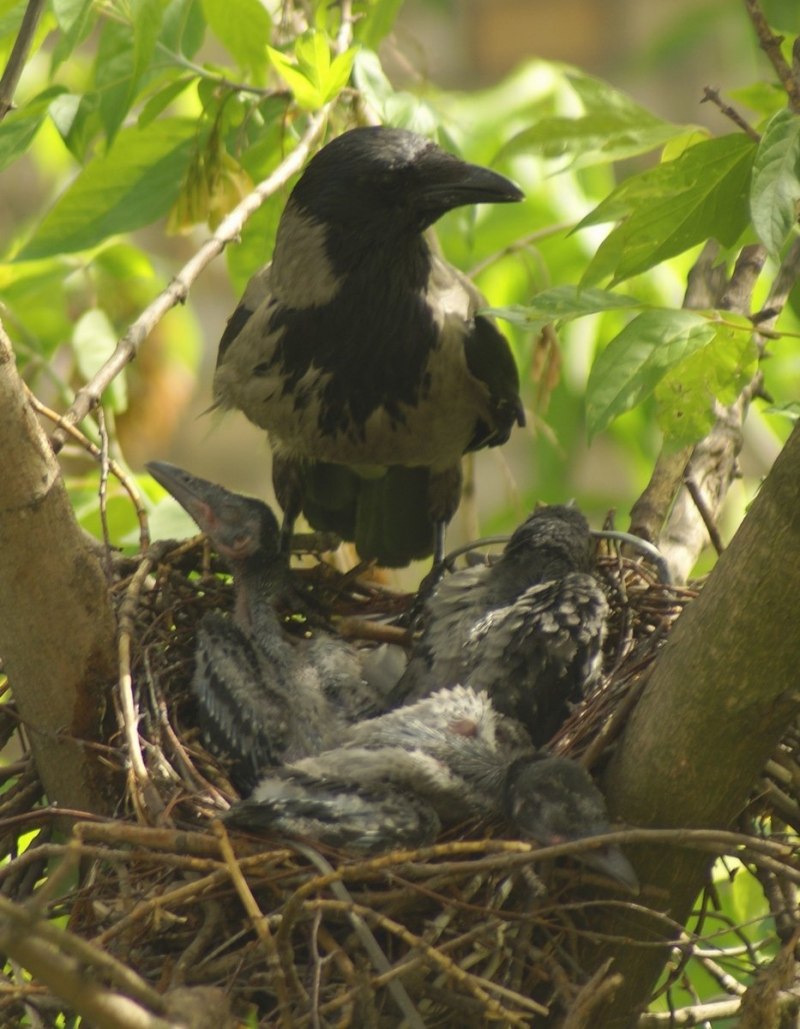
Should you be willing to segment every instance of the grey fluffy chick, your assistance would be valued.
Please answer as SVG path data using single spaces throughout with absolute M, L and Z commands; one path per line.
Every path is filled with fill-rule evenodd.
M 339 747 L 286 765 L 263 777 L 249 798 L 226 815 L 228 825 L 308 837 L 327 844 L 369 852 L 426 844 L 434 840 L 441 826 L 453 825 L 471 816 L 505 824 L 513 833 L 546 846 L 604 832 L 609 828 L 604 799 L 584 768 L 568 759 L 543 755 L 531 747 L 521 726 L 495 712 L 487 695 L 465 687 L 440 691 L 415 704 L 348 728 Z M 634 889 L 637 876 L 617 847 L 608 846 L 584 853 L 580 859 Z
M 580 700 L 593 686 L 599 674 L 609 604 L 593 573 L 593 543 L 588 524 L 580 511 L 566 505 L 538 508 L 514 533 L 497 563 L 469 568 L 444 577 L 425 603 L 422 617 L 424 625 L 407 668 L 389 697 L 394 704 L 408 703 L 456 682 L 489 692 L 496 710 L 521 721 L 536 746 L 547 743 L 569 714 L 571 704 Z

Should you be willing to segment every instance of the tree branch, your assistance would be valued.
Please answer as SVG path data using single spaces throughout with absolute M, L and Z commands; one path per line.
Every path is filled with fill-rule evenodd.
M 209 263 L 222 252 L 226 245 L 236 238 L 253 213 L 303 167 L 314 145 L 323 132 L 329 112 L 335 101 L 331 101 L 311 117 L 305 131 L 294 149 L 281 164 L 229 213 L 212 236 L 184 266 L 173 280 L 131 325 L 110 356 L 88 383 L 77 392 L 73 402 L 62 418 L 63 426 L 75 426 L 99 405 L 103 392 L 113 380 L 136 355 L 143 342 L 161 319 L 177 304 L 185 302 L 192 284 Z M 340 53 L 349 46 L 352 38 L 352 13 L 350 0 L 342 0 L 342 19 L 335 50 Z M 59 425 L 52 435 L 50 443 L 57 454 L 66 442 L 67 430 Z
M 759 774 L 798 708 L 796 685 L 800 646 L 791 599 L 800 592 L 800 564 L 789 557 L 800 552 L 800 513 L 795 500 L 800 473 L 800 429 L 798 425 L 769 474 L 734 539 L 719 560 L 702 593 L 680 616 L 629 720 L 606 776 L 607 795 L 613 812 L 627 823 L 642 826 L 726 826 L 738 814 Z M 631 942 L 610 944 L 587 955 L 593 968 L 613 955 L 614 968 L 624 979 L 601 1024 L 609 1029 L 632 1025 L 669 953 L 672 940 L 664 936 L 664 948 L 658 948 L 651 915 L 645 920 L 631 910 L 623 915 L 606 914 L 592 922 L 592 929 Z M 707 873 L 710 859 L 666 846 L 636 849 L 634 863 L 641 882 L 675 921 L 683 925 Z M 635 940 L 647 940 L 647 947 L 636 946 Z
M 792 111 L 800 114 L 800 85 L 792 70 L 784 58 L 780 48 L 783 37 L 775 35 L 772 31 L 760 7 L 758 0 L 745 0 L 745 7 L 753 25 L 760 45 L 770 61 L 789 99 L 789 105 Z
M 0 650 L 21 718 L 28 729 L 37 769 L 50 801 L 65 807 L 100 813 L 109 809 L 110 773 L 85 743 L 102 738 L 102 719 L 110 684 L 116 680 L 115 623 L 103 570 L 95 553 L 88 547 L 70 505 L 54 455 L 28 401 L 25 388 L 17 372 L 10 342 L 0 326 L 0 480 L 3 484 L 0 511 Z
M 19 31 L 0 82 L 0 122 L 13 107 L 13 98 L 30 50 L 40 16 L 46 4 L 46 0 L 28 0 L 28 2 Z

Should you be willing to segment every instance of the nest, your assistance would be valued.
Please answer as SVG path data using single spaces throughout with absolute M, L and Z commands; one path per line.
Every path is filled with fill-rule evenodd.
M 644 902 L 605 882 L 600 893 L 591 873 L 573 861 L 553 861 L 586 845 L 585 841 L 546 849 L 488 835 L 485 826 L 462 826 L 432 847 L 359 859 L 298 841 L 229 836 L 216 816 L 237 799 L 224 766 L 200 742 L 190 688 L 196 624 L 207 610 L 231 607 L 232 585 L 200 539 L 178 546 L 158 543 L 136 562 L 121 563 L 116 589 L 122 635 L 130 641 L 130 665 L 122 668 L 115 698 L 117 727 L 105 757 L 125 779 L 115 820 L 78 823 L 72 840 L 60 843 L 37 807 L 42 795 L 31 760 L 22 751 L 3 767 L 1 892 L 35 915 L 48 930 L 61 918 L 60 944 L 119 992 L 166 1018 L 177 1009 L 183 1018 L 199 1000 L 196 1025 L 222 1026 L 238 1020 L 265 1026 L 536 1026 L 570 1012 L 571 1026 L 592 1025 L 590 1009 L 610 983 L 588 979 L 581 964 L 584 910 L 599 903 L 640 907 Z M 601 686 L 575 710 L 552 744 L 553 749 L 595 766 L 606 758 L 657 652 L 693 591 L 662 585 L 642 566 L 613 553 L 599 559 L 612 610 Z M 401 632 L 381 625 L 403 618 L 413 599 L 320 564 L 299 573 L 314 603 L 367 639 Z M 787 738 L 761 786 L 759 815 L 768 807 L 797 829 L 797 735 Z M 0 1025 L 17 1025 L 27 1005 L 48 1025 L 61 1004 L 37 983 L 19 977 L 0 996 Z M 12 705 L 4 705 L 0 733 L 6 756 L 19 745 Z M 769 867 L 770 843 L 752 832 L 746 839 L 755 865 Z M 706 846 L 721 854 L 733 848 L 732 834 L 707 834 Z M 619 839 L 654 838 L 639 830 Z M 682 957 L 672 977 L 680 978 Z

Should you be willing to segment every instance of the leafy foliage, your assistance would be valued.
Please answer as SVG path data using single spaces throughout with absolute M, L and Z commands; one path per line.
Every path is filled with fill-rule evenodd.
M 186 233 L 205 223 L 211 230 L 291 152 L 316 110 L 327 107 L 329 135 L 367 116 L 412 128 L 518 179 L 528 197 L 520 207 L 456 211 L 441 222 L 441 242 L 450 259 L 475 275 L 512 339 L 543 432 L 533 444 L 539 471 L 524 488 L 523 503 L 563 496 L 564 456 L 582 453 L 586 434 L 618 441 L 628 464 L 643 483 L 661 434 L 675 444 L 694 441 L 708 429 L 715 401 L 732 397 L 755 368 L 749 324 L 735 324 L 728 315 L 680 310 L 681 282 L 698 246 L 716 239 L 730 262 L 736 244 L 759 237 L 776 257 L 791 241 L 800 191 L 798 117 L 777 104 L 783 94 L 761 82 L 737 95 L 763 118 L 760 142 L 740 130 L 714 136 L 697 126 L 669 122 L 604 81 L 567 66 L 531 61 L 495 87 L 466 95 L 394 89 L 376 49 L 395 23 L 401 0 L 359 0 L 354 7 L 352 45 L 339 47 L 340 7 L 314 2 L 306 17 L 276 18 L 257 0 L 108 0 L 57 0 L 35 37 L 43 57 L 13 112 L 0 123 L 0 169 L 32 161 L 57 196 L 35 226 L 20 220 L 5 249 L 0 270 L 9 326 L 33 377 L 70 340 L 69 374 L 57 383 L 63 401 L 90 373 L 83 330 L 96 340 L 100 314 L 107 347 L 167 279 L 170 257 L 153 260 L 133 241 L 124 243 L 150 267 L 145 290 L 131 284 L 129 262 L 99 264 L 128 234 L 160 224 L 159 233 Z M 286 192 L 282 188 L 248 220 L 226 259 L 235 291 L 269 255 Z M 767 370 L 777 413 L 791 403 L 792 344 L 782 339 Z M 0 11 L 0 41 L 13 42 L 24 5 L 8 3 Z M 138 400 L 122 381 L 126 371 L 107 398 L 118 415 Z M 190 371 L 197 365 L 200 339 L 190 330 L 180 359 Z M 556 352 L 536 338 L 552 323 L 561 337 Z M 599 508 L 618 500 L 611 487 L 584 499 Z M 776 413 L 772 431 L 787 431 Z

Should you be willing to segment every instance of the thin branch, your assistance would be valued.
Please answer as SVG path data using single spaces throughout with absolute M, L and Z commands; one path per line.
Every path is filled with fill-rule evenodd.
M 376 971 L 384 974 L 393 972 L 391 963 L 364 919 L 355 911 L 356 905 L 351 895 L 340 879 L 336 878 L 334 870 L 328 861 L 315 849 L 303 843 L 296 841 L 293 846 L 302 854 L 330 880 L 330 888 L 340 902 L 349 907 L 349 917 L 352 925 L 370 959 Z M 424 1029 L 425 1024 L 402 982 L 393 978 L 387 981 L 387 987 L 404 1018 L 404 1022 L 412 1029 Z
M 187 299 L 191 286 L 208 264 L 221 253 L 227 244 L 236 238 L 249 218 L 265 201 L 282 187 L 304 164 L 314 144 L 324 129 L 328 112 L 328 105 L 312 117 L 305 132 L 292 152 L 267 179 L 263 180 L 222 222 L 215 233 L 184 266 L 172 281 L 131 325 L 111 355 L 87 384 L 78 391 L 72 404 L 62 417 L 61 422 L 52 435 L 51 442 L 56 454 L 63 447 L 69 427 L 77 425 L 99 404 L 103 392 L 129 362 L 135 358 L 142 344 L 158 323 L 173 307 Z
M 293 1021 L 290 1011 L 291 1000 L 287 981 L 282 967 L 278 950 L 269 926 L 269 920 L 263 915 L 238 863 L 223 823 L 217 819 L 211 824 L 232 881 L 241 902 L 265 951 L 267 962 L 277 994 L 279 1009 L 278 1019 L 283 1029 L 291 1029 Z
M 170 547 L 170 541 L 159 541 L 148 550 L 131 580 L 119 612 L 119 631 L 118 652 L 119 668 L 118 691 L 122 713 L 122 720 L 133 777 L 132 795 L 140 814 L 148 821 L 162 812 L 163 806 L 160 796 L 151 779 L 142 754 L 138 730 L 138 714 L 133 694 L 131 667 L 131 643 L 135 626 L 135 618 L 139 597 L 148 576 Z
M 701 517 L 712 544 L 717 554 L 720 555 L 724 549 L 724 545 L 712 512 L 707 504 L 701 491 L 691 474 L 686 474 L 683 481 L 685 486 Z
M 129 497 L 134 508 L 139 526 L 139 549 L 144 554 L 150 545 L 148 515 L 139 492 L 131 475 L 111 457 L 108 461 L 108 469 L 117 479 Z M 60 424 L 66 435 L 98 461 L 102 462 L 102 450 L 97 445 L 75 426 L 64 424 L 59 414 L 42 403 L 26 385 L 26 399 L 37 413 L 56 424 Z
M 0 121 L 13 107 L 13 98 L 32 45 L 38 22 L 47 0 L 28 0 L 28 2 L 19 31 L 0 82 Z
M 305 131 L 294 149 L 268 177 L 264 180 L 229 213 L 212 236 L 184 266 L 173 280 L 131 325 L 110 356 L 88 383 L 80 389 L 51 437 L 51 444 L 57 454 L 63 446 L 69 426 L 76 426 L 98 405 L 105 389 L 135 356 L 144 341 L 167 312 L 187 299 L 191 286 L 208 264 L 222 252 L 226 245 L 236 238 L 251 215 L 270 197 L 289 181 L 293 175 L 301 170 L 314 146 L 324 130 L 329 112 L 335 101 L 331 101 L 311 116 Z M 340 53 L 349 46 L 352 36 L 352 17 L 350 0 L 342 0 L 342 22 L 335 49 Z
M 706 86 L 700 103 L 711 102 L 719 109 L 721 113 L 735 124 L 752 139 L 758 144 L 761 140 L 761 136 L 734 108 L 723 101 L 717 89 Z
M 781 49 L 782 37 L 773 33 L 760 7 L 758 0 L 745 0 L 745 7 L 753 25 L 762 50 L 765 52 L 789 98 L 789 107 L 796 113 L 800 113 L 800 83 L 795 77 L 792 70 L 784 58 Z
M 51 923 L 42 923 L 30 918 L 26 911 L 4 898 L 0 898 L 0 948 L 99 1029 L 171 1029 L 172 1023 L 159 1018 L 143 1008 L 140 1003 L 100 985 L 87 975 L 86 967 L 94 967 L 119 979 L 156 1011 L 164 1011 L 164 1000 L 133 972 L 96 947 Z

